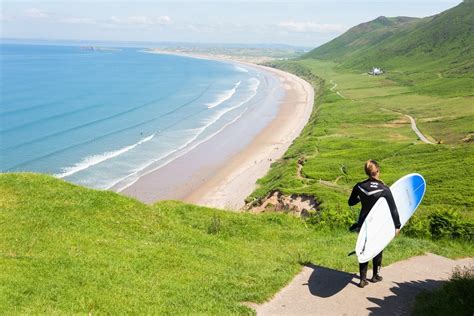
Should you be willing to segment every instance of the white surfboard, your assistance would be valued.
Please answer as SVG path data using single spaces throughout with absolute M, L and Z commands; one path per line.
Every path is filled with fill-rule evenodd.
M 395 236 L 395 228 L 388 204 L 385 198 L 380 198 L 371 209 L 360 230 L 356 244 L 355 251 L 360 263 L 367 262 L 372 259 L 386 247 Z M 421 202 L 425 193 L 426 187 L 426 183 L 423 177 L 419 174 L 414 173 L 404 176 L 393 184 L 390 188 L 399 213 L 401 227 L 403 227 L 415 211 Z

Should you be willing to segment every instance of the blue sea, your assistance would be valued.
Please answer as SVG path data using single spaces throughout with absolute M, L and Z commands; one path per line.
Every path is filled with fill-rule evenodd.
M 50 174 L 68 181 L 95 188 L 106 189 L 112 188 L 121 189 L 134 182 L 143 171 L 152 166 L 158 168 L 209 139 L 240 118 L 259 98 L 271 80 L 253 68 L 225 62 L 152 53 L 136 48 L 124 48 L 117 50 L 92 50 L 74 46 L 58 46 L 2 44 L 0 48 L 1 82 L 0 121 L 0 172 L 30 171 Z

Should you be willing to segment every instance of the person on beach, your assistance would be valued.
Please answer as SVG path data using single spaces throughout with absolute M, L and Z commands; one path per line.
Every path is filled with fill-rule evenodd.
M 365 163 L 364 170 L 368 177 L 368 179 L 358 183 L 354 186 L 348 202 L 349 206 L 353 206 L 360 202 L 362 206 L 357 223 L 351 226 L 350 231 L 359 231 L 365 219 L 376 202 L 381 197 L 385 198 L 388 204 L 395 227 L 395 234 L 398 235 L 400 230 L 401 225 L 397 208 L 389 187 L 384 184 L 380 177 L 380 168 L 378 164 L 375 160 L 369 160 Z M 370 281 L 374 283 L 381 281 L 380 271 L 382 263 L 382 251 L 377 256 L 373 258 L 373 275 Z M 368 262 L 359 264 L 360 278 L 359 287 L 363 288 L 368 285 L 367 276 Z

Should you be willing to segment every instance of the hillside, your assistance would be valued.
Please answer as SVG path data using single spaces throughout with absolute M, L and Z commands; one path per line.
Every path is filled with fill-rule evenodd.
M 373 47 L 385 39 L 393 36 L 395 32 L 412 28 L 412 25 L 419 23 L 421 19 L 406 17 L 400 17 L 390 18 L 381 16 L 373 21 L 362 23 L 354 27 L 335 39 L 307 53 L 303 58 L 329 59 L 330 60 L 345 58 L 355 54 L 360 51 L 365 51 L 371 47 Z
M 171 315 L 206 314 L 252 314 L 252 310 L 242 302 L 262 302 L 268 299 L 300 270 L 301 265 L 308 262 L 345 271 L 354 271 L 358 268 L 353 258 L 346 255 L 354 244 L 356 235 L 340 230 L 317 230 L 295 217 L 284 214 L 243 214 L 194 206 L 176 202 L 163 202 L 150 206 L 112 192 L 93 190 L 70 184 L 46 175 L 24 174 L 0 174 L 0 314 L 6 314 L 167 314 Z M 474 251 L 470 245 L 422 240 L 400 237 L 391 246 L 384 259 L 387 264 L 429 251 L 448 256 L 458 257 Z
M 362 166 L 367 159 L 375 159 L 381 163 L 382 179 L 390 185 L 404 174 L 415 172 L 421 173 L 427 181 L 427 194 L 409 227 L 415 235 L 430 236 L 433 232 L 427 223 L 434 213 L 445 212 L 460 222 L 467 221 L 460 234 L 470 241 L 474 236 L 474 192 L 470 183 L 474 170 L 473 123 L 474 117 L 473 71 L 466 70 L 472 62 L 472 46 L 462 44 L 472 40 L 474 32 L 468 32 L 472 27 L 473 2 L 465 3 L 432 17 L 420 19 L 382 17 L 355 27 L 336 39 L 316 49 L 301 59 L 273 63 L 269 65 L 296 74 L 311 82 L 318 94 L 311 120 L 282 159 L 274 163 L 269 173 L 258 181 L 259 186 L 247 200 L 257 206 L 275 191 L 288 195 L 297 193 L 317 197 L 321 211 L 316 220 L 326 224 L 344 220 L 349 212 L 346 204 L 353 185 L 365 177 Z M 381 76 L 368 76 L 369 60 L 375 60 L 365 56 L 375 56 L 387 73 Z M 429 142 L 422 142 L 411 124 L 411 119 Z M 437 47 L 430 51 L 428 47 Z
M 201 314 L 226 315 L 255 313 L 246 303 L 267 301 L 306 264 L 354 273 L 358 268 L 355 258 L 346 256 L 353 247 L 357 236 L 346 229 L 356 218 L 358 210 L 347 207 L 347 199 L 354 184 L 365 178 L 362 166 L 368 158 L 381 162 L 383 180 L 389 185 L 405 174 L 419 171 L 427 181 L 427 192 L 416 214 L 384 253 L 384 265 L 427 252 L 449 257 L 474 257 L 474 188 L 471 183 L 474 172 L 472 70 L 472 36 L 471 1 L 436 16 L 422 19 L 382 17 L 354 28 L 334 41 L 314 50 L 303 59 L 277 62 L 274 66 L 302 77 L 313 85 L 317 94 L 314 111 L 308 124 L 283 157 L 274 163 L 267 175 L 258 181 L 259 187 L 247 200 L 255 202 L 262 201 L 271 192 L 278 191 L 289 195 L 297 193 L 315 196 L 320 208 L 304 219 L 268 209 L 260 214 L 230 212 L 170 201 L 147 205 L 113 192 L 88 189 L 45 175 L 25 173 L 0 174 L 0 314 L 151 314 L 178 315 Z M 388 71 L 387 75 L 374 77 L 365 73 L 374 60 Z M 412 129 L 407 115 L 413 117 L 422 133 L 435 144 L 421 142 Z
M 421 19 L 417 19 L 402 17 L 392 18 L 380 17 L 372 21 L 355 26 L 339 37 L 315 49 L 303 56 L 303 59 L 319 59 L 335 61 L 342 67 L 356 71 L 367 72 L 372 66 L 383 67 L 390 78 L 406 85 L 416 85 L 426 93 L 454 96 L 472 95 L 474 64 L 474 2 L 468 1 L 434 16 Z

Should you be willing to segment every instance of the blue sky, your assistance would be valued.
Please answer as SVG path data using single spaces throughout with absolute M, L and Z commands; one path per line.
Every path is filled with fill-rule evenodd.
M 425 17 L 441 12 L 460 3 L 460 0 L 406 0 L 392 1 L 376 0 L 354 1 L 320 1 L 316 0 L 270 1 L 231 1 L 227 0 L 215 1 L 117 1 L 108 0 L 96 1 L 89 0 L 38 1 L 1 1 L 2 38 L 65 39 L 80 40 L 200 42 L 209 43 L 276 43 L 314 47 L 320 45 L 337 36 L 353 26 L 380 16 L 402 16 Z

